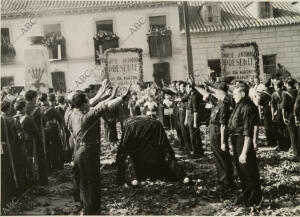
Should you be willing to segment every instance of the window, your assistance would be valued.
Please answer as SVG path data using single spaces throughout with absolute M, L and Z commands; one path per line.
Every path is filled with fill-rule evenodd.
M 207 16 L 208 22 L 213 22 L 213 13 L 212 6 L 208 6 L 207 9 Z
M 167 28 L 166 23 L 166 16 L 150 16 L 149 19 L 150 31 L 149 29 L 148 37 L 147 42 L 148 40 L 149 52 L 150 58 L 155 57 L 165 57 L 172 56 L 172 47 L 171 32 L 170 28 Z
M 66 58 L 66 54 L 65 39 L 62 35 L 61 28 L 61 24 L 47 24 L 43 26 L 44 34 L 45 38 L 44 39 L 44 44 L 48 47 L 49 53 L 49 58 L 52 59 L 60 60 L 61 59 Z
M 44 36 L 49 37 L 47 36 L 52 36 L 53 34 L 57 35 L 61 35 L 61 24 L 48 24 L 44 25 Z
M 9 28 L 1 28 L 1 64 L 5 64 L 12 63 L 16 54 L 14 47 L 11 43 L 10 39 Z
M 214 24 L 219 25 L 221 21 L 221 12 L 220 3 L 218 2 L 208 2 L 210 3 L 206 3 L 206 4 L 203 8 L 201 13 L 204 21 L 207 25 Z
M 113 20 L 100 20 L 96 21 L 96 31 L 97 31 L 93 39 L 94 41 L 94 47 L 95 53 L 94 51 L 95 59 L 95 63 L 97 64 L 101 64 L 101 57 L 107 49 L 112 48 L 118 48 L 119 46 L 119 38 L 114 32 L 113 24 Z
M 161 87 L 163 86 L 162 79 L 166 84 L 170 84 L 170 67 L 168 62 L 163 62 L 159 63 L 153 64 L 153 69 L 154 67 L 153 74 L 154 80 L 156 84 Z
M 56 71 L 51 73 L 52 79 L 52 85 L 54 90 L 56 91 L 58 90 L 62 92 L 66 92 L 66 88 L 65 73 L 61 71 Z
M 10 44 L 10 40 L 9 29 L 7 28 L 1 28 L 1 43 L 3 41 L 5 43 Z
M 213 81 L 216 81 L 216 77 L 220 77 L 221 75 L 221 64 L 220 59 L 212 59 L 208 60 L 208 66 L 213 72 L 212 71 L 210 75 Z
M 149 17 L 150 30 L 151 29 L 155 29 L 153 28 L 162 29 L 166 28 L 166 16 L 153 16 Z
M 100 21 L 96 21 L 96 29 L 97 33 L 100 31 L 106 32 L 113 33 L 113 20 L 104 20 Z
M 264 73 L 267 74 L 271 74 L 276 72 L 276 55 L 263 55 L 263 65 Z
M 270 18 L 271 16 L 271 3 L 269 2 L 260 2 L 260 7 L 259 5 L 260 11 L 260 18 Z
M 9 86 L 13 86 L 14 84 L 14 77 L 12 76 L 8 76 L 6 77 L 1 77 L 1 88 L 4 87 Z

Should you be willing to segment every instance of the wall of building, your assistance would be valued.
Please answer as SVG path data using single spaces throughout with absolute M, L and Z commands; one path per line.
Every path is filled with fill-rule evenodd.
M 50 63 L 51 71 L 64 71 L 66 76 L 67 89 L 72 89 L 76 86 L 76 82 L 86 70 L 93 69 L 95 65 L 94 60 L 94 51 L 93 36 L 96 31 L 96 21 L 112 19 L 113 23 L 114 32 L 120 37 L 119 44 L 121 48 L 143 48 L 144 80 L 149 81 L 153 80 L 153 64 L 166 61 L 170 63 L 170 67 L 171 79 L 182 79 L 183 73 L 181 73 L 184 69 L 182 59 L 182 51 L 184 50 L 181 43 L 181 35 L 179 28 L 178 8 L 175 4 L 174 6 L 169 6 L 157 8 L 137 9 L 119 10 L 100 13 L 80 14 L 56 16 L 51 16 L 36 18 L 32 18 L 32 22 L 36 22 L 23 36 L 22 29 L 27 22 L 30 22 L 30 18 L 20 19 L 1 20 L 2 27 L 9 27 L 11 40 L 16 50 L 15 64 L 11 65 L 2 65 L 2 76 L 15 76 L 15 85 L 24 85 L 24 49 L 28 46 L 27 39 L 29 36 L 43 35 L 43 25 L 48 24 L 61 23 L 62 34 L 66 40 L 66 46 L 67 60 L 55 61 Z M 154 16 L 157 15 L 167 15 L 167 26 L 169 26 L 172 32 L 172 43 L 173 53 L 172 57 L 166 58 L 150 58 L 146 34 L 149 29 L 149 16 Z M 89 76 L 83 83 L 81 87 L 85 87 L 92 83 L 95 83 L 94 76 Z M 131 28 L 140 20 L 143 24 L 134 32 Z
M 264 79 L 262 55 L 269 55 L 276 54 L 276 62 L 284 66 L 292 75 L 294 77 L 300 80 L 300 25 L 291 25 L 289 26 L 282 26 L 263 28 L 256 28 L 244 30 L 225 32 L 199 33 L 190 34 L 191 35 L 194 69 L 196 71 L 201 71 L 204 75 L 206 71 L 205 67 L 208 67 L 207 63 L 208 59 L 221 59 L 221 51 L 220 47 L 222 44 L 239 43 L 254 41 L 258 44 L 260 54 L 259 58 L 260 66 L 260 76 Z M 182 54 L 182 62 L 186 62 L 186 54 Z M 185 38 L 182 34 L 182 43 L 185 43 Z

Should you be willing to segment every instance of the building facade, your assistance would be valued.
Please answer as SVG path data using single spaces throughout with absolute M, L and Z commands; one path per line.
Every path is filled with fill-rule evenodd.
M 254 42 L 258 45 L 259 57 L 259 74 L 262 79 L 269 77 L 271 73 L 275 73 L 281 65 L 295 78 L 300 80 L 300 14 L 298 10 L 300 2 L 275 2 L 265 5 L 265 2 L 225 2 L 219 3 L 215 2 L 211 3 L 194 3 L 190 2 L 189 6 L 190 18 L 190 25 L 194 70 L 201 73 L 205 72 L 207 66 L 212 69 L 222 76 L 221 69 L 221 46 L 225 44 L 237 44 L 241 43 Z M 205 11 L 208 7 L 215 8 L 210 14 Z M 186 62 L 186 55 L 181 55 L 185 60 L 182 62 Z M 183 25 L 181 26 L 182 33 L 184 31 Z M 184 36 L 181 43 L 185 43 Z M 211 22 L 207 22 L 210 16 Z
M 185 80 L 187 76 L 187 61 L 184 13 L 182 3 L 149 1 L 137 2 L 95 1 L 81 1 L 77 0 L 63 1 L 49 0 L 45 1 L 13 0 L 3 0 L 1 11 L 1 41 L 3 37 L 9 45 L 1 50 L 1 54 L 9 52 L 7 59 L 1 58 L 1 80 L 2 86 L 11 83 L 18 86 L 23 86 L 25 78 L 24 63 L 24 51 L 28 44 L 27 39 L 31 36 L 43 36 L 51 41 L 51 35 L 60 36 L 61 45 L 49 48 L 50 68 L 50 73 L 63 73 L 67 90 L 75 88 L 79 80 L 82 84 L 79 88 L 83 88 L 95 82 L 95 78 L 86 72 L 90 70 L 94 73 L 99 73 L 99 70 L 92 70 L 96 67 L 102 67 L 97 60 L 104 50 L 104 44 L 99 50 L 93 38 L 98 32 L 110 32 L 116 35 L 120 40 L 111 47 L 128 48 L 141 48 L 143 52 L 143 74 L 144 81 L 151 81 L 155 79 L 174 80 Z M 210 73 L 210 69 L 221 75 L 221 44 L 243 43 L 253 41 L 257 43 L 259 51 L 260 75 L 263 78 L 274 72 L 279 65 L 285 67 L 295 78 L 300 79 L 300 21 L 299 2 L 274 2 L 267 4 L 251 2 L 188 2 L 188 11 L 190 18 L 190 24 L 194 72 L 199 77 L 204 77 Z
M 24 85 L 24 50 L 28 44 L 27 39 L 31 36 L 45 36 L 49 32 L 60 32 L 65 40 L 65 57 L 50 61 L 50 68 L 51 72 L 64 72 L 67 89 L 73 89 L 76 85 L 76 81 L 80 81 L 85 80 L 79 88 L 83 88 L 96 81 L 93 76 L 84 76 L 87 78 L 82 79 L 87 69 L 99 74 L 99 70 L 92 70 L 95 66 L 95 46 L 93 38 L 96 32 L 101 28 L 105 31 L 111 31 L 119 37 L 118 47 L 123 48 L 141 48 L 143 51 L 143 77 L 145 81 L 153 80 L 154 68 L 161 65 L 166 68 L 166 76 L 170 76 L 173 79 L 184 79 L 181 58 L 183 48 L 180 42 L 181 38 L 178 15 L 178 7 L 176 2 L 148 2 L 134 3 L 93 1 L 89 4 L 84 3 L 87 1 L 66 1 L 64 5 L 61 1 L 57 1 L 47 0 L 35 5 L 24 7 L 22 13 L 18 13 L 14 8 L 23 7 L 19 5 L 7 4 L 12 1 L 7 0 L 2 9 L 2 29 L 7 28 L 9 33 L 10 42 L 15 48 L 16 54 L 12 61 L 2 65 L 2 77 L 9 77 L 13 79 L 15 85 Z M 160 25 L 167 27 L 171 32 L 171 45 L 172 52 L 170 56 L 158 55 L 150 58 L 149 50 L 148 37 L 149 30 L 151 26 Z M 30 27 L 26 32 L 26 25 Z M 41 16 L 41 11 L 44 11 Z M 31 26 L 27 23 L 32 23 Z

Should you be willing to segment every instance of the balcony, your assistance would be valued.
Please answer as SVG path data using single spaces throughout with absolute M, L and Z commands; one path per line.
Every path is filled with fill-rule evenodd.
M 170 30 L 164 30 L 160 31 L 158 30 L 154 30 L 147 34 L 148 37 L 147 42 L 148 40 L 149 49 L 149 53 L 151 58 L 156 57 L 168 57 L 172 56 L 172 44 L 171 35 L 172 35 Z
M 14 62 L 14 60 L 16 53 L 14 48 L 13 45 L 6 41 L 2 38 L 1 39 L 1 64 L 10 64 Z
M 66 57 L 66 43 L 65 38 L 61 35 L 54 34 L 50 36 L 47 36 L 44 38 L 43 43 L 48 49 L 49 53 L 49 59 L 52 60 L 58 60 L 65 59 Z
M 106 50 L 110 48 L 118 48 L 119 46 L 119 38 L 116 34 L 108 32 L 104 32 L 100 31 L 93 37 L 94 42 L 95 58 L 95 63 L 99 65 L 100 63 L 101 65 L 101 57 L 105 51 Z

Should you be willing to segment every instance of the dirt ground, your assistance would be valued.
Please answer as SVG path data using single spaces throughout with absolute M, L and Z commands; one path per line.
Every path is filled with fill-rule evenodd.
M 178 148 L 174 148 L 178 160 L 195 184 L 192 186 L 185 186 L 179 183 L 168 183 L 160 181 L 154 182 L 146 181 L 136 188 L 127 188 L 123 186 L 119 186 L 115 184 L 116 172 L 115 160 L 116 152 L 116 147 L 112 147 L 102 139 L 101 160 L 101 214 L 104 215 L 275 215 L 286 216 L 300 215 L 300 164 L 291 160 L 292 152 L 278 152 L 269 147 L 265 147 L 262 145 L 265 139 L 262 129 L 259 138 L 260 147 L 257 153 L 263 192 L 263 200 L 260 206 L 247 208 L 233 205 L 233 202 L 239 192 L 240 187 L 234 192 L 225 193 L 219 192 L 216 188 L 216 170 L 213 157 L 208 139 L 205 133 L 206 129 L 202 127 L 203 141 L 205 145 L 205 157 L 198 159 L 188 159 Z M 72 165 L 66 164 L 65 169 L 50 177 L 49 185 L 44 187 L 38 186 L 28 190 L 23 195 L 19 200 L 14 200 L 14 206 L 7 210 L 5 214 L 10 215 L 78 215 L 80 210 L 79 203 L 73 202 L 72 191 Z M 173 145 L 177 134 L 173 131 L 166 131 Z M 239 186 L 239 182 L 236 177 L 235 183 Z

